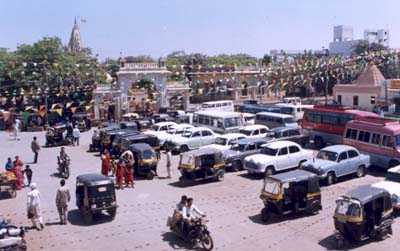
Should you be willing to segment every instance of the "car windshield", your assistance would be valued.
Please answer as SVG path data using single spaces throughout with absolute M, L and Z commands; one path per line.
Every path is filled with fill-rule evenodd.
M 157 131 L 159 131 L 160 127 L 159 125 L 152 125 L 152 130 Z
M 251 130 L 241 129 L 239 132 L 247 136 L 251 136 L 252 131 Z
M 267 147 L 264 147 L 261 149 L 261 153 L 266 155 L 275 156 L 276 156 L 276 155 L 278 151 L 278 149 L 275 149 Z
M 143 159 L 150 159 L 154 157 L 155 157 L 155 153 L 153 151 L 149 150 L 145 150 L 143 153 Z
M 181 136 L 188 138 L 190 138 L 192 134 L 192 132 L 188 131 L 184 131 Z
M 332 161 L 336 161 L 337 159 L 338 154 L 335 152 L 328 151 L 324 150 L 322 150 L 317 154 L 317 158 L 320 159 Z
M 337 202 L 337 206 L 335 212 L 338 214 L 344 215 L 357 217 L 360 216 L 360 211 L 361 213 L 360 207 L 359 205 L 348 200 L 340 200 Z
M 235 144 L 232 148 L 232 150 L 243 152 L 246 150 L 247 146 L 247 144 L 237 144 L 236 146 Z
M 216 144 L 225 146 L 226 144 L 227 146 L 227 139 L 222 137 L 217 137 L 215 143 Z
M 268 179 L 264 180 L 264 191 L 271 194 L 278 195 L 280 192 L 280 183 L 272 180 L 266 180 Z

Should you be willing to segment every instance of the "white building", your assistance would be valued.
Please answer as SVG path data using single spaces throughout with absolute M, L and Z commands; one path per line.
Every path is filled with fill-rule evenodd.
M 365 30 L 364 33 L 364 40 L 368 41 L 371 45 L 371 43 L 375 43 L 380 44 L 387 47 L 389 46 L 389 38 L 390 40 L 389 34 L 389 30 L 385 29 L 380 29 L 376 30 Z

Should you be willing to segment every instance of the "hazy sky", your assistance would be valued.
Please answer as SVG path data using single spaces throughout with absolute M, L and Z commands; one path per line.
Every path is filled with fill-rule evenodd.
M 400 0 L 246 0 L 108 0 L 0 0 L 0 47 L 15 49 L 18 44 L 33 42 L 44 36 L 58 36 L 67 44 L 75 15 L 86 19 L 86 23 L 80 24 L 84 45 L 90 47 L 103 58 L 108 57 L 118 57 L 121 51 L 124 55 L 148 54 L 155 57 L 166 56 L 170 51 L 179 50 L 211 54 L 228 53 L 245 53 L 260 56 L 272 49 L 319 49 L 323 46 L 327 47 L 332 39 L 332 30 L 334 25 L 344 24 L 353 26 L 356 38 L 361 37 L 364 28 L 390 28 L 391 47 L 400 47 L 400 21 L 399 14 Z

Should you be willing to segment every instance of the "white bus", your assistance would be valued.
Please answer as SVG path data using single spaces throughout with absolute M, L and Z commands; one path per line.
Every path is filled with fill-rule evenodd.
M 297 127 L 298 125 L 293 116 L 285 114 L 268 112 L 260 112 L 256 114 L 256 119 L 255 123 L 258 124 L 264 125 L 271 129 L 273 128 L 280 127 Z
M 304 109 L 309 108 L 313 108 L 313 105 L 303 105 L 300 103 L 277 103 L 279 104 L 275 104 L 275 106 L 280 108 L 280 113 L 284 114 L 291 115 L 293 116 L 296 122 L 302 119 L 304 114 Z
M 200 110 L 203 111 L 219 111 L 234 112 L 234 106 L 233 101 L 229 100 L 225 100 L 223 101 L 218 101 L 206 102 L 202 103 Z
M 243 125 L 243 118 L 241 114 L 236 112 L 214 111 L 199 111 L 194 113 L 193 118 L 193 125 L 198 126 L 207 127 L 215 132 L 223 134 L 227 133 L 238 132 Z

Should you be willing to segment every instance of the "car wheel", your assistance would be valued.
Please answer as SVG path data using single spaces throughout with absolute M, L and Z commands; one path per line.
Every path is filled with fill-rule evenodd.
M 265 175 L 266 177 L 269 176 L 273 175 L 275 172 L 274 168 L 272 167 L 267 167 L 266 172 L 265 170 Z
M 189 149 L 187 145 L 183 145 L 180 147 L 180 151 L 181 153 L 189 151 Z
M 359 166 L 361 167 L 358 167 L 356 174 L 358 178 L 362 178 L 361 177 L 365 176 L 365 167 L 363 166 Z
M 326 179 L 327 185 L 331 185 L 335 183 L 336 179 L 335 174 L 331 172 L 332 173 L 329 173 Z
M 237 160 L 233 162 L 232 167 L 232 171 L 235 172 L 243 169 L 242 166 L 241 161 L 239 160 Z
M 301 168 L 303 163 L 307 161 L 305 160 L 301 160 L 299 163 L 298 168 Z

